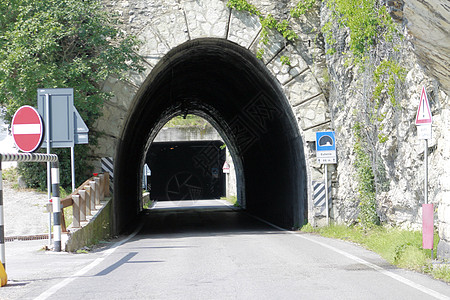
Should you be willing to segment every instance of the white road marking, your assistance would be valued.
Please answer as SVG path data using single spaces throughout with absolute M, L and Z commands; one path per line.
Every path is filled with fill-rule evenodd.
M 450 297 L 447 296 L 436 291 L 414 282 L 410 280 L 399 275 L 389 271 L 379 266 L 369 262 L 356 256 L 332 246 L 297 233 L 297 232 L 287 230 L 273 224 L 258 217 L 252 215 L 252 217 L 277 229 L 294 235 L 299 238 L 305 239 L 312 242 L 329 249 L 348 258 L 366 266 L 375 270 L 387 276 L 422 292 L 438 299 L 443 300 L 450 300 Z
M 47 299 L 58 291 L 72 282 L 76 279 L 84 275 L 102 262 L 110 255 L 115 252 L 116 249 L 128 241 L 135 236 L 141 229 L 144 223 L 141 223 L 137 229 L 131 234 L 126 238 L 116 243 L 110 248 L 103 253 L 102 257 L 96 259 L 88 265 L 83 268 L 71 276 L 53 286 L 42 294 L 35 298 L 35 300 L 42 300 Z

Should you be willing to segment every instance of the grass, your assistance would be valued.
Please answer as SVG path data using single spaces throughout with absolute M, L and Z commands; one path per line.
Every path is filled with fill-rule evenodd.
M 18 176 L 19 176 L 18 173 L 17 168 L 12 167 L 10 168 L 9 168 L 2 170 L 2 179 L 11 182 L 17 182 Z
M 421 231 L 406 230 L 394 227 L 376 226 L 370 229 L 366 229 L 356 226 L 335 225 L 319 228 L 313 228 L 309 223 L 301 229 L 304 232 L 316 233 L 326 237 L 341 239 L 357 243 L 372 251 L 376 252 L 390 263 L 399 267 L 429 274 L 438 279 L 450 282 L 450 266 L 445 266 L 433 268 L 431 260 L 431 250 L 427 249 L 422 249 L 422 235 Z M 435 232 L 434 245 L 435 250 L 440 238 Z
M 225 200 L 232 204 L 233 206 L 238 207 L 239 207 L 239 205 L 237 201 L 237 196 L 230 196 L 228 197 L 221 197 L 222 200 Z
M 18 187 L 19 189 L 18 180 L 19 175 L 17 169 L 18 168 L 12 167 L 10 168 L 9 168 L 2 170 L 2 180 L 5 180 L 11 183 L 13 188 L 17 189 Z

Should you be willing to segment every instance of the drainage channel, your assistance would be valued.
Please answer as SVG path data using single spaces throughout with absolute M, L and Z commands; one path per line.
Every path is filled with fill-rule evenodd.
M 35 235 L 19 236 L 15 236 L 5 237 L 5 242 L 20 241 L 39 240 L 44 240 L 49 238 L 49 235 L 47 234 L 38 234 L 40 235 Z M 53 239 L 53 234 L 52 237 Z

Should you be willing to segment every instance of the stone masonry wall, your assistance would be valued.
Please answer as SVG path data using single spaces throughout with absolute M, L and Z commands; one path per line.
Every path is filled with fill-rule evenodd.
M 226 7 L 227 0 L 190 0 L 186 1 L 166 0 L 129 0 L 105 1 L 106 9 L 117 12 L 123 20 L 123 30 L 138 37 L 143 42 L 139 54 L 144 58 L 146 70 L 141 74 L 130 74 L 129 81 L 121 81 L 111 78 L 104 83 L 105 91 L 114 92 L 114 97 L 103 105 L 103 115 L 96 124 L 96 128 L 104 133 L 95 152 L 96 157 L 114 157 L 118 139 L 125 123 L 128 109 L 142 83 L 157 63 L 167 52 L 189 40 L 212 37 L 226 39 L 239 45 L 254 53 L 261 47 L 266 51 L 262 60 L 283 89 L 298 121 L 300 132 L 303 137 L 307 159 L 309 178 L 319 180 L 323 177 L 319 165 L 316 164 L 314 151 L 315 131 L 329 129 L 330 121 L 327 100 L 326 70 L 323 44 L 320 38 L 320 17 L 318 9 L 296 20 L 293 24 L 300 37 L 299 41 L 286 46 L 282 36 L 276 31 L 270 32 L 270 42 L 266 45 L 260 44 L 261 36 L 261 26 L 259 18 L 246 12 L 240 12 Z M 286 15 L 296 2 L 292 1 L 251 1 L 260 9 L 267 12 L 272 11 L 275 16 Z M 279 58 L 284 55 L 290 56 L 291 66 L 283 65 Z M 311 197 L 309 197 L 310 203 L 309 207 L 312 209 Z M 113 122 L 119 126 L 110 126 Z
M 96 128 L 104 134 L 95 153 L 98 157 L 114 156 L 118 140 L 125 124 L 129 107 L 142 84 L 159 60 L 173 48 L 189 40 L 212 37 L 225 39 L 238 44 L 255 54 L 259 47 L 266 49 L 262 60 L 283 89 L 297 119 L 300 133 L 303 138 L 309 184 L 309 221 L 315 224 L 312 207 L 311 180 L 322 180 L 322 167 L 315 162 L 315 131 L 336 130 L 338 147 L 338 166 L 331 168 L 333 183 L 333 206 L 332 217 L 339 222 L 354 222 L 358 212 L 357 188 L 354 178 L 353 134 L 351 129 L 355 121 L 352 112 L 359 107 L 364 80 L 353 67 L 346 67 L 339 56 L 325 56 L 325 46 L 320 32 L 321 20 L 326 18 L 326 10 L 318 5 L 315 10 L 297 20 L 293 20 L 293 27 L 300 37 L 297 42 L 286 45 L 281 35 L 271 31 L 269 45 L 258 44 L 261 38 L 261 25 L 258 18 L 245 12 L 240 12 L 227 8 L 225 0 L 105 0 L 106 9 L 117 12 L 123 20 L 123 30 L 138 37 L 143 43 L 139 53 L 145 60 L 146 71 L 141 74 L 130 74 L 129 81 L 121 81 L 111 78 L 104 83 L 104 90 L 113 92 L 115 96 L 104 105 L 102 118 L 97 121 Z M 403 21 L 406 39 L 401 44 L 400 60 L 407 71 L 407 77 L 400 89 L 400 108 L 392 109 L 385 107 L 386 117 L 383 132 L 389 136 L 388 142 L 377 146 L 381 164 L 385 171 L 385 187 L 377 197 L 379 212 L 384 221 L 415 228 L 420 227 L 421 217 L 420 207 L 423 191 L 423 174 L 422 169 L 424 149 L 423 142 L 417 139 L 414 120 L 420 95 L 421 86 L 425 85 L 432 101 L 433 119 L 433 137 L 428 148 L 430 164 L 430 181 L 429 194 L 430 200 L 437 207 L 436 222 L 441 240 L 440 255 L 450 257 L 450 109 L 448 91 L 445 87 L 448 72 L 447 45 L 442 46 L 443 55 L 430 55 L 429 59 L 437 66 L 441 66 L 436 80 L 428 76 L 433 73 L 433 67 L 423 68 L 425 48 L 422 42 L 416 49 L 414 42 L 427 40 L 420 31 L 420 25 L 409 16 L 407 27 Z M 253 0 L 249 1 L 264 12 L 270 13 L 276 17 L 286 17 L 289 11 L 298 1 L 290 0 L 273 1 Z M 437 20 L 439 30 L 435 37 L 444 32 L 449 20 Z M 406 6 L 405 15 L 411 14 L 413 6 L 428 1 L 413 1 Z M 283 54 L 291 58 L 291 66 L 282 65 L 280 58 Z M 421 18 L 434 18 L 424 13 Z M 427 6 L 437 11 L 435 4 Z M 432 28 L 426 32 L 432 37 Z M 389 2 L 399 2 L 402 10 L 402 0 Z M 341 43 L 345 47 L 345 35 Z M 396 9 L 397 16 L 403 14 Z M 113 123 L 119 126 L 109 126 Z

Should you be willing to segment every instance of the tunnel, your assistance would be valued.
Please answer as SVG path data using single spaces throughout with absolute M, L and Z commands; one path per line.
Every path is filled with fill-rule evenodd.
M 247 212 L 284 228 L 300 227 L 307 219 L 307 178 L 302 140 L 295 117 L 280 84 L 270 73 L 265 65 L 248 50 L 229 41 L 221 39 L 206 38 L 189 41 L 173 49 L 160 60 L 143 83 L 132 102 L 116 152 L 114 171 L 114 221 L 116 230 L 120 231 L 137 218 L 141 210 L 141 172 L 148 149 L 157 134 L 167 121 L 178 115 L 195 114 L 205 119 L 215 127 L 225 142 L 231 154 L 236 169 L 238 201 Z

